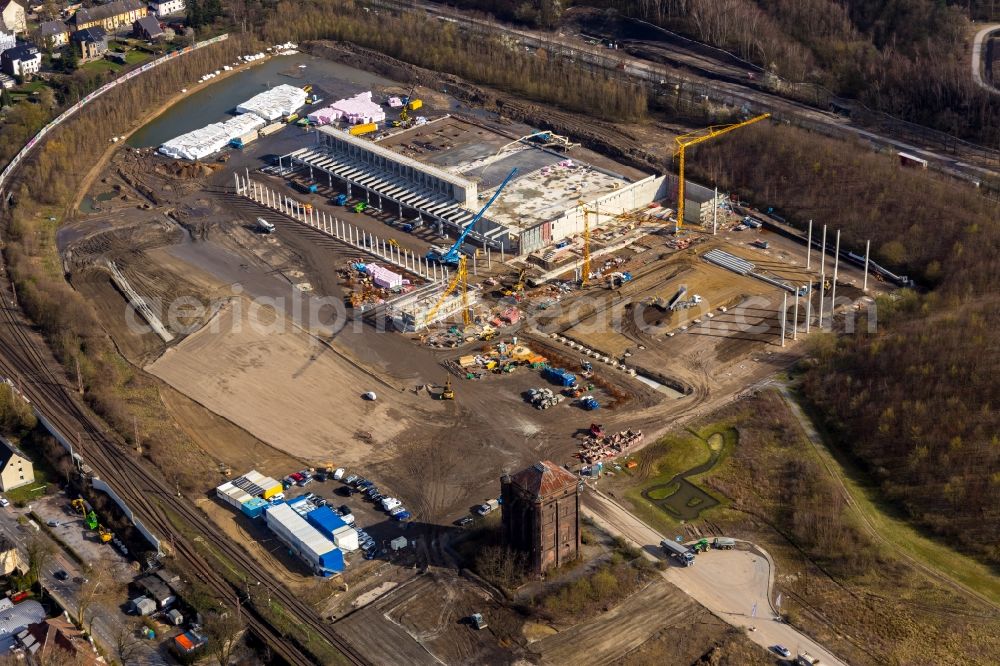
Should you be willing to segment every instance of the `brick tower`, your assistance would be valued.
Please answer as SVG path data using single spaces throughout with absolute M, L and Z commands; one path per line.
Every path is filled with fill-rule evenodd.
M 513 475 L 505 475 L 501 478 L 502 518 L 504 541 L 509 547 L 526 555 L 529 570 L 536 576 L 578 557 L 580 543 L 578 479 L 571 473 L 549 461 L 541 461 Z

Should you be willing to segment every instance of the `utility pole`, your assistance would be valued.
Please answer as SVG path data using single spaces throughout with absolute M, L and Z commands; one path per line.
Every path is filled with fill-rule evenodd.
M 716 186 L 714 190 L 715 195 L 713 201 L 713 235 L 716 235 L 717 231 L 718 203 L 718 187 Z
M 792 336 L 793 340 L 797 340 L 798 323 L 799 301 L 799 290 L 797 286 L 796 288 L 794 308 L 793 330 L 793 334 Z

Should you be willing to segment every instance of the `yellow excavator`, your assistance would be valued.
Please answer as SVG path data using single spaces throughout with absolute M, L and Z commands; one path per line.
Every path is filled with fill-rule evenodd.
M 447 376 L 443 391 L 440 395 L 440 400 L 455 400 L 455 393 L 453 389 L 450 377 Z
M 106 543 L 110 542 L 113 538 L 113 533 L 102 525 L 98 525 L 99 538 L 102 543 Z

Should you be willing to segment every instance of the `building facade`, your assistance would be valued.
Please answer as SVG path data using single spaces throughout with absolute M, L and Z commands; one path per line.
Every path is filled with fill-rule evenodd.
M 36 35 L 36 45 L 40 48 L 58 48 L 67 44 L 69 40 L 69 30 L 66 24 L 61 21 L 48 21 L 40 24 Z
M 2 20 L 0 20 L 0 53 L 16 46 L 16 35 L 14 31 L 7 29 Z
M 123 27 L 130 29 L 134 22 L 148 13 L 147 5 L 139 0 L 116 0 L 107 4 L 89 8 L 81 8 L 74 15 L 72 19 L 75 29 L 80 30 L 93 27 L 100 27 L 109 32 L 114 32 Z
M 40 52 L 34 45 L 22 44 L 6 50 L 0 56 L 0 65 L 4 72 L 12 76 L 19 76 L 23 78 L 30 78 L 40 70 L 42 58 Z
M 0 0 L 0 21 L 6 26 L 7 30 L 12 31 L 17 34 L 25 34 L 27 30 L 26 12 L 24 6 L 15 0 Z
M 78 49 L 82 60 L 90 60 L 100 58 L 108 51 L 107 35 L 104 29 L 100 27 L 93 27 L 74 32 L 71 38 Z
M 166 0 L 156 1 L 149 2 L 149 7 L 157 17 L 164 17 L 173 14 L 180 13 L 186 9 L 186 4 L 185 0 Z
M 33 465 L 26 455 L 5 439 L 0 436 L 0 490 L 6 491 L 26 485 L 34 482 Z
M 580 545 L 579 504 L 579 482 L 575 475 L 549 461 L 541 461 L 513 475 L 505 475 L 501 478 L 502 518 L 504 542 L 509 547 L 525 556 L 527 568 L 532 574 L 539 575 L 552 568 L 556 568 L 578 557 Z

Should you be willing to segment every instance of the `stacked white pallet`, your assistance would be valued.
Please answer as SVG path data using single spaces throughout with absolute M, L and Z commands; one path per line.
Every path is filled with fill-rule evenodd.
M 267 121 L 272 121 L 292 114 L 305 104 L 307 94 L 303 89 L 286 84 L 282 84 L 255 96 L 236 107 L 238 113 L 251 113 Z
M 198 160 L 219 151 L 227 145 L 232 139 L 243 136 L 264 126 L 264 121 L 259 117 L 252 115 L 242 115 L 189 132 L 175 138 L 161 145 L 158 152 L 170 157 L 181 159 Z

